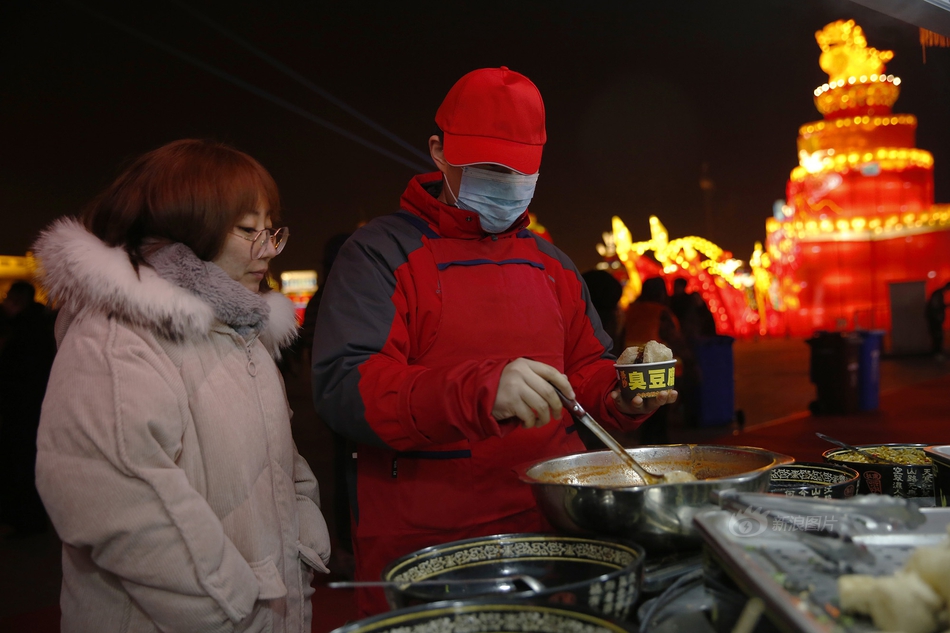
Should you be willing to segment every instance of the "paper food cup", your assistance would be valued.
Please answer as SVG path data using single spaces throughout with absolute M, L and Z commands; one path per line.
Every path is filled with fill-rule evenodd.
M 674 388 L 676 359 L 669 361 L 652 363 L 630 364 L 616 364 L 615 367 L 617 371 L 621 389 L 621 396 L 626 400 L 631 400 L 638 395 L 643 398 L 656 397 L 660 392 Z

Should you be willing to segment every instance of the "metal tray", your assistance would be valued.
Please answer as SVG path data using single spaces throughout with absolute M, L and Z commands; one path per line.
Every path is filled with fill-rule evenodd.
M 773 622 L 783 630 L 798 633 L 863 633 L 877 631 L 869 619 L 842 614 L 838 609 L 837 577 L 842 573 L 838 567 L 822 558 L 787 532 L 774 531 L 765 523 L 760 532 L 753 530 L 747 535 L 739 535 L 730 511 L 712 510 L 696 516 L 695 525 L 704 539 L 706 550 L 748 596 L 759 596 L 764 601 Z M 926 545 L 935 545 L 947 538 L 947 529 L 950 524 L 950 508 L 920 508 L 926 517 L 925 523 L 917 529 L 855 536 L 854 541 L 865 544 L 875 557 L 874 564 L 855 564 L 850 572 L 874 575 L 887 575 L 901 569 L 915 547 Z

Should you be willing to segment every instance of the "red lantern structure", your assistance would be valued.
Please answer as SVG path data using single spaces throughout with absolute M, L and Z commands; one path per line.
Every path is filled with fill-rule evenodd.
M 890 329 L 889 285 L 895 282 L 924 281 L 927 294 L 950 279 L 950 205 L 933 205 L 933 155 L 915 147 L 916 116 L 891 112 L 899 93 L 900 79 L 885 73 L 884 63 L 892 58 L 892 52 L 868 48 L 860 27 L 850 20 L 831 23 L 815 35 L 822 50 L 820 65 L 829 75 L 829 82 L 814 90 L 816 106 L 825 118 L 801 127 L 798 142 L 800 165 L 793 170 L 787 185 L 787 204 L 767 222 L 766 263 L 774 305 L 768 305 L 759 329 L 777 334 L 810 335 L 814 330 L 858 327 Z

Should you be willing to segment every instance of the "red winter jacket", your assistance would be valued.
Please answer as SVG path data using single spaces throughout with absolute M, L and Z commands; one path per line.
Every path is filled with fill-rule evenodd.
M 527 213 L 507 232 L 493 236 L 482 231 L 477 214 L 440 203 L 441 173 L 415 176 L 402 196 L 400 212 L 374 220 L 361 228 L 342 246 L 327 283 L 316 326 L 313 356 L 314 401 L 319 414 L 333 429 L 357 443 L 354 487 L 351 483 L 357 580 L 378 580 L 384 564 L 416 549 L 463 538 L 505 532 L 551 530 L 538 511 L 530 487 L 517 479 L 512 467 L 525 462 L 585 451 L 568 414 L 542 428 L 526 429 L 512 421 L 498 421 L 491 414 L 501 373 L 506 365 L 520 356 L 548 364 L 567 374 L 579 402 L 604 425 L 629 430 L 643 420 L 619 413 L 608 393 L 617 385 L 610 338 L 604 333 L 576 268 L 559 249 L 527 230 Z M 364 614 L 387 609 L 381 592 L 361 592 L 357 600 Z

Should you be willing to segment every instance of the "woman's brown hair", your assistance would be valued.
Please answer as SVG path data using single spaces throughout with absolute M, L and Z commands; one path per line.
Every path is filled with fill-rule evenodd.
M 277 221 L 280 209 L 279 195 L 273 178 L 254 158 L 223 143 L 205 140 L 184 139 L 167 144 L 136 159 L 85 211 L 82 221 L 92 233 L 109 245 L 124 247 L 136 268 L 143 260 L 142 246 L 145 241 L 178 242 L 185 244 L 202 260 L 210 261 L 220 253 L 228 233 L 243 216 L 256 211 L 262 203 L 273 219 Z

